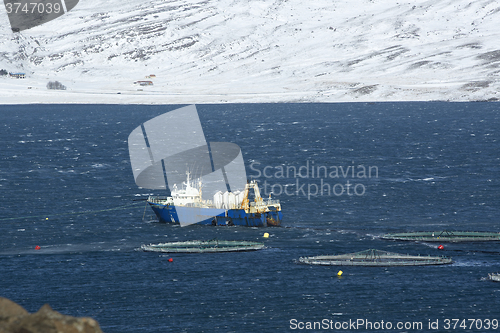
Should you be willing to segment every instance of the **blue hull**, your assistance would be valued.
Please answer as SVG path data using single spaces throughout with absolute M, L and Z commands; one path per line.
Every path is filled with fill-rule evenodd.
M 168 205 L 164 205 L 148 202 L 160 221 L 170 223 L 178 223 L 186 225 L 190 224 L 213 225 L 230 226 L 235 225 L 255 227 L 276 226 L 280 225 L 283 215 L 281 211 L 272 211 L 264 213 L 246 213 L 244 209 L 223 209 L 209 208 L 187 207 Z

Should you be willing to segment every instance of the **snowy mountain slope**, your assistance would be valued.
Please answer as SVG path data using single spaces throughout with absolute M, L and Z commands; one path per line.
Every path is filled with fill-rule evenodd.
M 483 100 L 500 98 L 500 37 L 497 26 L 500 21 L 500 2 L 487 0 L 471 1 L 453 0 L 415 1 L 408 3 L 361 0 L 339 1 L 323 0 L 307 3 L 296 0 L 285 1 L 231 0 L 144 0 L 81 0 L 74 9 L 58 19 L 20 33 L 12 33 L 4 7 L 0 8 L 0 68 L 28 73 L 27 80 L 0 78 L 0 103 L 52 102 L 147 103 L 185 103 L 293 101 L 322 101 L 441 100 Z M 58 80 L 69 88 L 65 91 L 47 91 L 45 85 L 50 80 Z M 154 73 L 154 86 L 140 87 L 132 83 Z

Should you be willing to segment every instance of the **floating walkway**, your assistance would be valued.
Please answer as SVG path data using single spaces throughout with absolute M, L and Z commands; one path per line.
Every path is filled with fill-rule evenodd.
M 206 241 L 197 240 L 181 242 L 172 242 L 155 244 L 143 245 L 141 246 L 141 250 L 149 252 L 178 253 L 205 253 L 228 252 L 238 252 L 259 250 L 264 248 L 264 243 L 247 241 L 230 241 L 213 239 Z
M 473 242 L 496 241 L 500 241 L 500 233 L 488 232 L 455 231 L 439 231 L 435 232 L 415 232 L 395 233 L 383 235 L 381 239 L 390 240 L 418 241 L 433 242 Z
M 311 257 L 300 257 L 299 262 L 304 264 L 334 266 L 407 266 L 430 265 L 436 265 L 451 264 L 452 262 L 451 258 L 431 256 L 418 256 L 388 252 L 374 249 L 370 249 L 364 251 L 353 253 L 338 255 L 330 255 Z

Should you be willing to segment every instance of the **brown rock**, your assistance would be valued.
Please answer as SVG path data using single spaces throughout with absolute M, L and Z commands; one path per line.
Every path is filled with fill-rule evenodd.
M 17 320 L 18 320 L 25 316 L 30 315 L 24 308 L 12 301 L 8 299 L 0 297 L 0 333 L 5 333 L 10 332 L 4 329 L 9 326 Z
M 30 314 L 23 308 L 17 304 L 7 299 L 0 297 L 0 333 L 102 333 L 98 323 L 93 318 L 67 316 L 55 311 L 47 304 L 41 307 L 37 313 Z
M 24 309 L 24 308 L 12 301 L 6 298 L 0 297 L 0 322 L 12 317 L 23 316 L 30 314 Z

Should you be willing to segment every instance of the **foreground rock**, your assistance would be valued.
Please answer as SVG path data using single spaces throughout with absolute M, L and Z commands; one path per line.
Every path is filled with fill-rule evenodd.
M 65 315 L 53 310 L 48 304 L 43 305 L 38 312 L 31 314 L 14 302 L 8 299 L 0 297 L 0 333 L 102 333 L 98 323 L 94 319 L 83 317 L 79 318 Z

